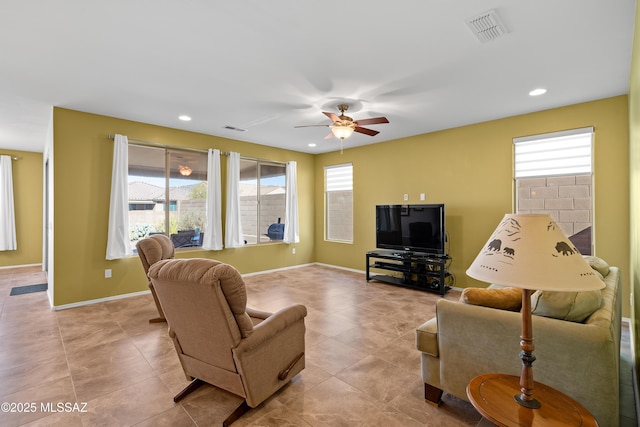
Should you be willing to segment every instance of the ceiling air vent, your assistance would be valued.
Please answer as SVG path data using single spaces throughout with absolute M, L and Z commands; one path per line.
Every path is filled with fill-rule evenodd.
M 474 17 L 467 20 L 466 24 L 475 36 L 482 42 L 486 42 L 494 40 L 503 36 L 508 33 L 498 14 L 494 9 L 489 11 Z
M 247 129 L 238 128 L 233 126 L 227 125 L 223 127 L 224 129 L 231 130 L 239 132 L 245 132 L 246 130 Z

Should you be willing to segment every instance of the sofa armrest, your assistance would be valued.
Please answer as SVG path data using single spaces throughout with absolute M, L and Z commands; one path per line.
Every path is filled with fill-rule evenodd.
M 437 336 L 438 334 L 437 317 L 433 317 L 433 318 L 419 326 L 416 330 L 416 349 L 433 357 L 439 357 Z

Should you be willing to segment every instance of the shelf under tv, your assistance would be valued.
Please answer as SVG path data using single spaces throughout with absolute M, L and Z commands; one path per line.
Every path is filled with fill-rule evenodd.
M 443 297 L 449 288 L 446 284 L 446 280 L 450 275 L 446 267 L 448 257 L 433 257 L 421 253 L 401 252 L 385 250 L 377 250 L 366 253 L 366 282 L 373 280 L 414 289 L 438 293 Z M 402 278 L 387 274 L 371 273 L 371 269 L 397 272 L 402 273 Z

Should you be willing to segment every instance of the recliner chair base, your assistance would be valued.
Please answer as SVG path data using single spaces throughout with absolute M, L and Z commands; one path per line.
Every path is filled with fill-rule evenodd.
M 227 427 L 237 420 L 252 408 L 247 404 L 246 400 L 243 400 L 241 404 L 223 421 L 223 427 Z M 206 382 L 198 378 L 195 378 L 181 391 L 173 398 L 174 402 L 178 402 L 197 389 Z

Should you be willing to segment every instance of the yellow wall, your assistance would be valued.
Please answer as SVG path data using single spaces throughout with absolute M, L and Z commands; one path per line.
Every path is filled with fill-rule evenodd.
M 446 203 L 451 266 L 457 286 L 481 285 L 466 277 L 465 271 L 504 213 L 511 212 L 513 202 L 512 137 L 522 136 L 588 126 L 595 126 L 595 227 L 596 255 L 629 272 L 629 229 L 628 108 L 626 95 L 351 149 L 315 156 L 200 134 L 58 108 L 54 108 L 55 201 L 54 222 L 54 302 L 55 306 L 147 290 L 138 258 L 115 261 L 104 260 L 113 144 L 106 135 L 120 133 L 135 139 L 195 148 L 219 148 L 224 151 L 237 151 L 244 155 L 281 161 L 296 160 L 298 164 L 301 228 L 301 244 L 295 245 L 297 252 L 294 256 L 289 245 L 275 244 L 212 252 L 198 250 L 181 252 L 179 256 L 216 258 L 235 265 L 243 274 L 313 262 L 319 262 L 361 270 L 365 268 L 365 253 L 375 247 L 374 205 L 385 203 L 403 203 L 402 194 L 409 193 L 409 203 L 419 203 L 419 193 L 427 193 L 426 203 Z M 354 244 L 328 242 L 324 240 L 323 166 L 350 162 L 354 163 Z M 624 315 L 629 316 L 629 281 L 624 277 Z M 113 269 L 113 279 L 103 279 L 106 268 Z
M 204 257 L 217 259 L 232 264 L 242 273 L 261 271 L 314 262 L 313 221 L 313 204 L 314 156 L 306 154 L 206 135 L 58 108 L 54 108 L 54 142 L 53 149 L 55 161 L 54 174 L 54 305 L 56 306 L 147 290 L 147 284 L 138 256 L 112 262 L 105 260 L 113 144 L 107 135 L 119 133 L 134 139 L 170 145 L 204 149 L 218 148 L 224 151 L 235 151 L 245 156 L 280 161 L 297 161 L 297 169 L 301 243 L 293 245 L 279 243 L 216 251 L 191 250 L 178 252 L 178 257 Z M 113 278 L 104 279 L 104 269 L 112 269 Z M 226 170 L 223 160 L 222 188 L 225 188 Z M 296 255 L 291 253 L 292 246 L 296 248 Z M 42 220 L 33 220 L 38 225 Z M 38 187 L 42 187 L 40 178 Z
M 512 139 L 516 137 L 590 126 L 595 126 L 594 159 L 595 191 L 595 235 L 596 255 L 621 268 L 623 272 L 629 272 L 628 122 L 627 95 L 611 98 L 482 123 L 361 147 L 320 155 L 316 158 L 315 185 L 315 215 L 316 261 L 361 270 L 365 270 L 365 253 L 375 248 L 375 204 L 403 203 L 403 194 L 409 194 L 408 203 L 420 203 L 419 194 L 426 193 L 426 203 L 445 203 L 447 229 L 452 260 L 451 271 L 456 279 L 455 286 L 483 285 L 467 277 L 465 272 L 503 215 L 513 211 L 513 180 Z M 329 242 L 324 240 L 324 218 L 323 166 L 352 162 L 354 167 L 354 244 Z M 629 282 L 624 276 L 624 313 L 629 314 Z
M 0 267 L 36 264 L 42 264 L 43 223 L 42 219 L 43 207 L 43 158 L 42 153 L 27 152 L 2 149 L 0 154 L 14 156 L 20 159 L 12 162 L 14 198 L 17 244 L 17 251 L 0 251 Z
M 630 277 L 632 292 L 631 323 L 634 336 L 633 342 L 635 346 L 634 354 L 640 354 L 640 321 L 636 307 L 640 304 L 640 181 L 640 31 L 637 27 L 640 23 L 640 8 L 636 8 L 636 27 L 633 46 L 629 91 L 629 135 L 630 195 L 630 236 L 631 240 L 630 251 L 630 260 L 631 264 Z M 636 359 L 636 375 L 640 375 L 640 362 Z

